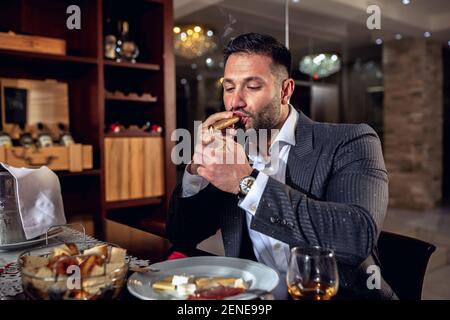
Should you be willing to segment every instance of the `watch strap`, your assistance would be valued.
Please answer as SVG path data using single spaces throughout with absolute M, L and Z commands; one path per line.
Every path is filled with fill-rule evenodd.
M 258 177 L 259 171 L 260 170 L 254 169 L 253 169 L 250 175 L 251 176 L 255 178 L 256 179 Z

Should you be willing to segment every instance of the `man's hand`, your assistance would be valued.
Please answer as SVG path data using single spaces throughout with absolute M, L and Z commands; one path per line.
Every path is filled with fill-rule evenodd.
M 234 141 L 232 135 L 235 132 L 232 130 L 230 135 L 223 135 L 222 132 L 216 131 L 210 132 L 209 127 L 216 122 L 223 119 L 227 119 L 233 116 L 232 112 L 227 111 L 214 114 L 204 121 L 199 128 L 192 162 L 187 169 L 189 173 L 200 175 L 219 189 L 226 192 L 237 194 L 239 190 L 239 183 L 242 178 L 251 174 L 252 169 L 249 164 L 243 147 Z
M 194 162 L 199 164 L 202 160 L 204 161 L 199 167 L 197 171 L 198 174 L 207 180 L 220 190 L 238 195 L 239 189 L 239 183 L 242 178 L 251 174 L 252 168 L 248 162 L 244 149 L 241 145 L 237 143 L 229 136 L 223 137 L 215 137 L 214 139 L 218 142 L 216 148 L 207 147 L 203 148 L 203 152 L 194 154 Z
M 197 139 L 196 144 L 194 148 L 194 157 L 196 153 L 202 153 L 202 150 L 214 141 L 217 132 L 213 133 L 209 132 L 209 127 L 216 122 L 223 119 L 227 119 L 232 117 L 233 113 L 229 111 L 221 112 L 212 115 L 206 119 L 198 129 L 197 134 Z M 201 161 L 197 162 L 193 159 L 192 163 L 188 165 L 187 170 L 190 174 L 197 175 L 198 173 L 198 168 L 202 165 L 207 161 L 208 157 L 204 156 Z

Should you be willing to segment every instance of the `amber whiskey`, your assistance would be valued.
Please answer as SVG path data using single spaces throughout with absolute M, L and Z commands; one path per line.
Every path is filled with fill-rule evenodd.
M 295 282 L 289 283 L 288 290 L 293 299 L 298 300 L 330 300 L 337 292 L 336 286 L 331 285 L 327 283 L 315 282 L 306 285 L 301 283 L 299 281 Z

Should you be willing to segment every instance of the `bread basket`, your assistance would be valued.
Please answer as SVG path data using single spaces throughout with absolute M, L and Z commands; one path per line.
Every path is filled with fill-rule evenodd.
M 86 240 L 86 235 L 83 226 L 84 236 L 84 241 L 67 243 L 61 242 L 50 245 L 46 236 L 46 245 L 26 251 L 19 255 L 18 262 L 21 274 L 23 292 L 29 299 L 38 300 L 83 300 L 116 299 L 119 295 L 125 283 L 129 267 L 129 257 L 125 255 L 125 250 L 115 244 Z M 68 254 L 67 248 L 75 250 Z

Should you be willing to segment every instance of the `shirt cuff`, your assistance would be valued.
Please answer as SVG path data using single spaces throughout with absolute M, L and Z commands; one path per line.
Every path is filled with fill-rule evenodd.
M 195 195 L 207 186 L 209 183 L 207 180 L 200 176 L 191 174 L 187 171 L 187 166 L 186 166 L 182 182 L 182 196 L 183 198 L 190 197 Z
M 253 215 L 255 215 L 261 198 L 264 191 L 269 178 L 269 176 L 261 172 L 260 171 L 257 177 L 249 192 L 239 203 L 239 207 L 243 209 Z

